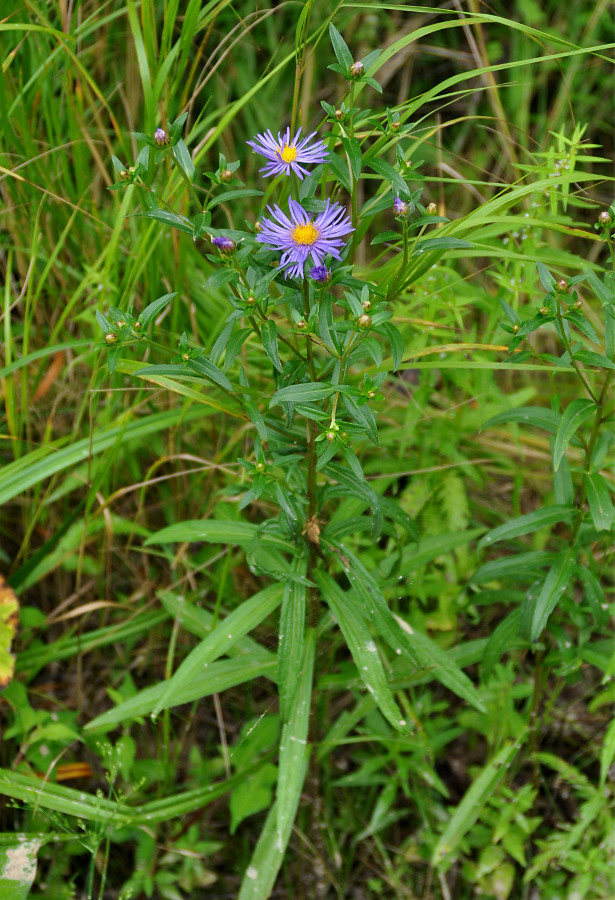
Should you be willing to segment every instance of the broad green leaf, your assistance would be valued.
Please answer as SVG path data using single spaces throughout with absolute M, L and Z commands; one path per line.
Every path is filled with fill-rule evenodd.
M 194 181 L 195 167 L 191 155 L 183 139 L 179 139 L 173 146 L 172 151 L 176 161 L 190 182 Z
M 306 403 L 313 402 L 325 399 L 331 396 L 336 391 L 336 387 L 330 384 L 321 382 L 313 383 L 307 383 L 290 385 L 279 390 L 274 394 L 269 404 L 270 407 L 281 404 L 285 402 L 298 403 Z
M 605 530 L 609 531 L 612 526 L 615 513 L 611 496 L 611 491 L 608 483 L 604 477 L 597 473 L 595 474 L 585 474 L 584 479 L 586 490 L 587 498 L 594 526 L 597 531 Z
M 341 141 L 348 158 L 350 167 L 354 180 L 357 181 L 360 177 L 362 165 L 362 157 L 361 148 L 359 142 L 356 138 L 348 138 L 342 137 Z
M 404 197 L 408 197 L 408 186 L 402 177 L 390 164 L 383 160 L 376 158 L 365 158 L 365 164 L 370 168 L 389 182 L 396 192 Z M 395 237 L 400 237 L 395 232 Z
M 207 360 L 202 358 L 188 360 L 188 366 L 208 378 L 227 391 L 232 392 L 233 388 L 230 382 L 224 373 L 216 366 Z
M 164 692 L 152 711 L 154 718 L 164 708 L 178 704 L 177 698 L 189 683 L 202 673 L 202 669 L 223 654 L 239 640 L 264 620 L 281 602 L 283 591 L 283 585 L 272 585 L 258 593 L 249 600 L 245 601 L 225 618 L 201 643 L 188 654 L 166 685 Z
M 541 588 L 540 592 L 532 605 L 529 638 L 532 642 L 538 640 L 551 614 L 555 608 L 559 599 L 569 584 L 576 560 L 576 548 L 568 547 L 557 554 L 554 562 Z
M 261 325 L 261 339 L 265 350 L 269 358 L 278 372 L 282 372 L 283 368 L 280 360 L 278 348 L 277 327 L 273 320 L 268 320 Z
M 37 864 L 37 853 L 43 842 L 40 837 L 30 837 L 26 835 L 8 834 L 0 834 L 0 897 L 4 900 L 25 900 L 29 893 L 36 874 Z
M 552 292 L 555 290 L 556 283 L 555 279 L 542 262 L 538 261 L 536 263 L 540 279 L 545 291 Z
M 303 662 L 304 638 L 304 628 L 306 613 L 307 587 L 302 581 L 292 580 L 285 584 L 280 616 L 277 677 L 278 684 L 280 713 L 283 720 L 288 723 L 293 705 L 293 699 L 297 690 L 299 676 Z M 299 560 L 293 566 L 293 571 L 305 575 L 305 561 Z
M 162 309 L 177 296 L 177 292 L 173 292 L 164 295 L 154 301 L 144 308 L 137 320 L 145 327 L 154 319 L 158 312 Z
M 509 742 L 505 744 L 492 760 L 488 762 L 466 793 L 457 807 L 444 832 L 438 841 L 432 853 L 431 864 L 441 871 L 446 871 L 454 861 L 455 854 L 462 840 L 480 816 L 500 781 L 507 774 L 507 769 L 519 750 L 525 737 L 525 732 L 513 743 Z
M 218 195 L 209 202 L 207 208 L 210 210 L 222 203 L 242 197 L 257 196 L 262 196 L 263 192 L 259 190 L 243 188 L 225 192 L 224 194 Z
M 479 541 L 478 548 L 482 549 L 486 546 L 502 540 L 510 540 L 519 536 L 535 532 L 550 525 L 563 521 L 569 521 L 576 512 L 576 507 L 557 506 L 542 508 L 516 518 L 492 530 Z
M 501 579 L 527 580 L 541 573 L 546 566 L 552 564 L 555 558 L 555 554 L 544 551 L 532 551 L 525 553 L 512 555 L 488 562 L 479 568 L 470 579 L 473 583 L 484 584 Z
M 308 735 L 310 718 L 315 645 L 315 632 L 311 628 L 306 634 L 305 647 L 301 649 L 301 664 L 297 673 L 297 687 L 291 712 L 287 722 L 283 727 L 280 745 L 279 768 L 277 791 L 277 824 L 278 840 L 283 843 L 284 835 L 290 831 L 296 814 L 298 798 L 302 790 L 306 763 L 309 757 Z
M 532 425 L 547 431 L 553 434 L 557 433 L 559 418 L 555 412 L 549 408 L 543 407 L 519 407 L 514 409 L 506 410 L 490 418 L 481 426 L 481 430 L 493 427 L 497 425 L 512 422 L 518 422 Z
M 206 670 L 196 675 L 192 681 L 180 688 L 167 706 L 181 705 L 228 689 L 237 685 L 263 677 L 274 680 L 276 672 L 276 660 L 260 661 L 243 654 L 238 659 L 217 661 L 210 663 Z M 86 724 L 85 732 L 105 730 L 115 727 L 118 723 L 154 713 L 155 709 L 161 709 L 169 682 L 164 681 L 143 690 L 134 696 L 103 713 Z
M 482 667 L 484 675 L 488 678 L 503 655 L 513 649 L 526 646 L 527 642 L 519 638 L 519 631 L 520 609 L 516 608 L 498 624 L 489 637 L 483 654 Z
M 554 471 L 557 471 L 563 455 L 572 437 L 580 426 L 595 413 L 597 406 L 593 401 L 586 399 L 575 399 L 566 408 L 562 416 L 559 424 L 553 449 L 553 465 Z
M 294 548 L 293 544 L 273 533 L 260 529 L 257 525 L 244 521 L 232 521 L 209 519 L 202 520 L 192 520 L 176 523 L 161 530 L 150 536 L 146 541 L 146 545 L 183 542 L 196 542 L 203 541 L 208 543 L 237 544 L 241 546 L 249 545 L 256 541 L 265 545 L 272 546 L 293 552 Z
M 374 698 L 381 712 L 395 729 L 404 732 L 407 728 L 407 722 L 402 716 L 389 687 L 377 647 L 364 620 L 357 615 L 352 602 L 327 573 L 316 571 L 314 575 L 324 598 L 340 628 L 359 672 L 361 678 Z
M 189 220 L 179 216 L 167 210 L 157 209 L 149 209 L 136 214 L 144 217 L 154 219 L 164 224 L 175 228 L 187 234 L 193 235 L 194 231 L 193 225 Z
M 427 636 L 410 627 L 405 621 L 391 612 L 376 580 L 352 551 L 345 547 L 340 554 L 345 556 L 350 564 L 347 574 L 351 584 L 351 593 L 355 593 L 360 602 L 359 611 L 364 617 L 387 642 L 394 652 L 401 656 L 404 652 L 418 666 L 428 668 L 434 677 L 451 690 L 480 710 L 485 709 L 472 683 L 444 650 Z
M 349 70 L 354 61 L 351 53 L 341 34 L 331 22 L 329 25 L 329 34 L 335 55 L 340 65 Z
M 238 900 L 268 900 L 272 891 L 285 854 L 299 802 L 301 796 L 297 795 L 295 808 L 291 815 L 286 818 L 291 822 L 284 833 L 280 834 L 278 827 L 278 819 L 277 800 L 273 805 L 269 812 L 249 865 L 242 880 Z M 302 783 L 307 773 L 307 757 L 303 764 Z

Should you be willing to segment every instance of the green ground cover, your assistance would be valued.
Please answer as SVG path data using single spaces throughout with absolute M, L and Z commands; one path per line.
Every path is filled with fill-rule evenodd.
M 0 23 L 0 269 L 3 273 L 0 447 L 0 747 L 0 896 L 4 898 L 390 898 L 528 900 L 607 900 L 615 895 L 613 807 L 613 543 L 615 315 L 613 169 L 612 21 L 608 2 L 422 5 L 110 0 L 102 4 L 6 0 Z M 350 223 L 329 285 L 280 273 L 280 254 L 258 239 L 275 203 L 286 209 L 291 195 L 316 222 L 327 200 L 340 204 Z M 245 141 L 301 125 L 329 154 L 304 177 L 262 177 L 263 160 Z M 317 240 L 307 224 L 298 244 Z

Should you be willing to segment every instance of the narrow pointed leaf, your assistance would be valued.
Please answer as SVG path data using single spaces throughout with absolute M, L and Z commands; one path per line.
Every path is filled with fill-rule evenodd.
M 576 560 L 576 548 L 568 547 L 557 555 L 551 568 L 533 605 L 529 637 L 532 642 L 538 640 L 549 618 L 556 606 L 558 601 L 569 584 Z
M 510 540 L 519 536 L 532 533 L 561 521 L 570 521 L 576 511 L 575 507 L 557 505 L 536 510 L 531 513 L 518 517 L 492 530 L 479 541 L 478 545 L 479 549 L 502 540 Z
M 561 418 L 555 440 L 553 450 L 553 463 L 554 471 L 557 471 L 564 453 L 572 437 L 580 426 L 589 418 L 593 415 L 597 407 L 593 401 L 586 399 L 575 399 L 566 408 Z
M 280 360 L 278 347 L 277 330 L 276 324 L 273 320 L 269 320 L 261 326 L 261 337 L 264 348 L 269 358 L 279 373 L 282 372 L 283 368 Z
M 302 582 L 294 580 L 285 583 L 280 619 L 277 678 L 278 682 L 280 711 L 283 721 L 288 722 L 299 682 L 299 676 L 303 663 L 304 637 L 304 627 L 306 612 L 307 586 Z M 305 562 L 295 564 L 295 571 L 300 566 L 301 573 L 305 576 Z
M 584 476 L 587 498 L 593 522 L 597 531 L 605 530 L 609 531 L 613 524 L 615 512 L 608 483 L 599 473 L 594 474 L 587 474 Z

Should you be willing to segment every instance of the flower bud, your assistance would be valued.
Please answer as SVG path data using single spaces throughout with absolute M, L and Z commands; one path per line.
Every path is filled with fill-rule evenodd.
M 573 304 L 573 308 L 576 309 L 580 309 L 583 305 L 583 301 L 580 299 L 579 299 Z
M 309 273 L 310 278 L 311 278 L 318 283 L 325 285 L 331 282 L 331 272 L 325 265 L 319 265 L 313 267 Z
M 163 147 L 167 146 L 170 142 L 170 137 L 168 133 L 163 128 L 159 127 L 155 131 L 153 139 L 155 144 L 159 147 Z
M 370 399 L 374 399 L 376 395 L 376 392 L 372 390 L 371 390 L 367 392 L 367 398 Z
M 308 326 L 307 322 L 303 319 L 302 319 L 297 322 L 297 327 L 301 329 L 306 329 Z
M 227 255 L 232 253 L 236 248 L 235 242 L 230 239 L 226 237 L 220 236 L 216 236 L 212 238 L 212 244 L 218 248 L 223 255 Z
M 122 181 L 129 181 L 131 176 L 130 173 L 126 168 L 119 173 L 119 179 Z
M 117 326 L 118 328 L 122 328 L 126 326 L 126 322 L 124 320 L 120 320 L 117 322 Z
M 258 221 L 256 221 L 254 225 L 254 230 L 256 233 L 260 233 L 262 230 L 262 226 L 260 222 Z
M 327 431 L 326 434 L 326 440 L 330 442 L 334 441 L 336 437 L 336 433 L 333 431 Z
M 519 324 L 515 323 L 512 327 L 512 329 L 513 333 L 517 334 L 519 332 L 520 328 Z
M 105 335 L 105 341 L 107 345 L 111 345 L 115 343 L 117 341 L 117 337 L 114 332 L 110 332 Z
M 568 285 L 567 284 L 566 280 L 562 279 L 561 280 L 557 282 L 557 286 L 556 286 L 558 291 L 564 291 L 566 290 Z
M 337 121 L 341 121 L 344 117 L 344 114 L 341 109 L 336 109 L 334 115 L 334 116 Z
M 370 315 L 366 314 L 362 314 L 357 318 L 356 323 L 360 329 L 368 329 L 372 323 L 372 319 Z
M 435 202 L 430 202 L 426 208 L 426 215 L 433 215 L 437 214 L 437 206 Z
M 541 315 L 545 316 L 549 314 L 549 309 L 546 307 L 541 307 L 539 310 L 540 315 Z
M 232 180 L 233 174 L 230 169 L 226 168 L 220 171 L 219 177 L 221 182 L 227 183 Z
M 603 211 L 599 214 L 598 221 L 599 225 L 603 227 L 608 227 L 611 223 L 611 217 L 609 211 Z
M 134 328 L 135 330 L 139 330 L 142 328 L 142 324 L 141 322 L 137 320 L 134 324 Z
M 265 470 L 265 466 L 263 462 L 257 462 L 255 465 L 255 469 L 260 473 L 264 472 Z
M 391 120 L 389 127 L 392 132 L 398 132 L 401 126 L 401 122 L 398 120 L 393 120 L 392 122 Z
M 182 359 L 185 363 L 186 362 L 190 360 L 190 355 L 189 353 L 186 353 L 182 354 Z
M 365 312 L 369 311 L 371 307 L 371 302 L 368 298 L 362 302 L 362 307 Z
M 342 440 L 346 441 L 348 438 L 349 437 L 348 432 L 344 431 L 342 432 L 341 432 L 340 436 Z
M 408 203 L 405 202 L 398 197 L 394 198 L 393 208 L 396 216 L 401 217 L 405 217 L 408 213 Z
M 250 295 L 245 299 L 245 303 L 250 306 L 254 306 L 256 302 L 256 298 L 252 295 Z
M 351 77 L 356 78 L 361 77 L 364 73 L 364 64 L 360 61 L 356 61 L 351 65 L 349 70 Z

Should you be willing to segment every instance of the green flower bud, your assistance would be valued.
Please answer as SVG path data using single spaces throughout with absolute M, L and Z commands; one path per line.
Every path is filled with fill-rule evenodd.
M 360 329 L 367 329 L 371 326 L 372 322 L 371 316 L 367 314 L 363 314 L 357 318 L 356 323 Z
M 111 332 L 110 332 L 106 334 L 104 339 L 107 345 L 111 345 L 115 343 L 117 341 L 117 337 L 115 333 Z

